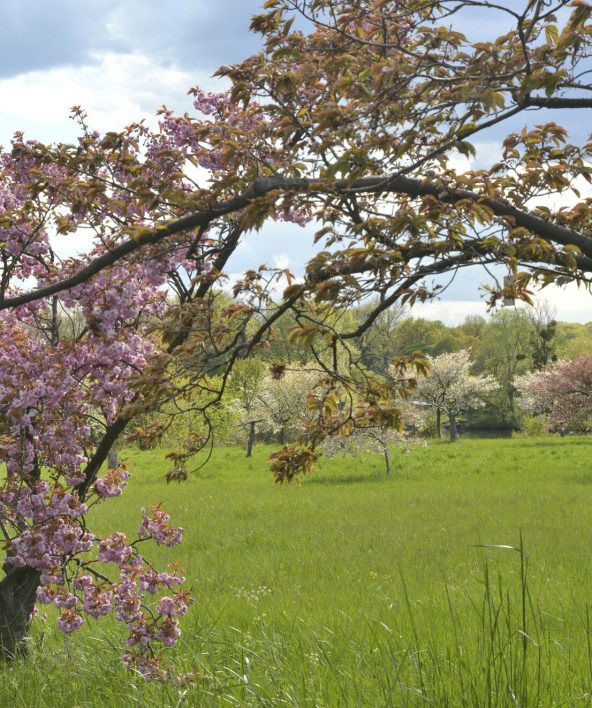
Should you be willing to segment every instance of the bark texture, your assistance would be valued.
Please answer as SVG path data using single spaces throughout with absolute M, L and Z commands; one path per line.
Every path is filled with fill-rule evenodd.
M 17 654 L 25 652 L 25 640 L 28 634 L 31 617 L 36 601 L 36 591 L 39 586 L 40 574 L 37 570 L 26 567 L 5 567 L 6 574 L 0 583 L 0 657 L 4 659 L 13 659 Z

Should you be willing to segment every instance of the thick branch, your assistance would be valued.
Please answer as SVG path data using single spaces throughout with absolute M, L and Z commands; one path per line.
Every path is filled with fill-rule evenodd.
M 498 217 L 510 218 L 514 224 L 525 228 L 533 234 L 556 244 L 578 246 L 584 254 L 592 258 L 592 238 L 534 215 L 527 210 L 519 209 L 502 199 L 482 196 L 473 191 L 449 189 L 435 182 L 397 175 L 361 178 L 352 182 L 341 180 L 331 183 L 325 181 L 305 178 L 286 178 L 279 176 L 255 179 L 252 186 L 240 195 L 231 200 L 226 200 L 211 208 L 200 211 L 169 223 L 137 239 L 128 241 L 92 261 L 73 276 L 52 284 L 0 302 L 0 310 L 11 308 L 49 296 L 83 283 L 102 270 L 140 248 L 157 243 L 173 235 L 206 226 L 218 217 L 234 213 L 246 207 L 255 199 L 271 192 L 291 192 L 346 195 L 359 194 L 382 194 L 397 193 L 415 197 L 432 196 L 444 203 L 455 203 L 465 200 L 477 202 L 487 207 Z
M 122 414 L 108 427 L 101 441 L 87 465 L 84 471 L 84 481 L 79 485 L 78 490 L 81 501 L 85 499 L 91 486 L 94 482 L 102 465 L 105 461 L 111 448 L 130 423 L 131 418 Z M 221 271 L 234 251 L 242 233 L 242 229 L 237 226 L 230 234 L 226 243 L 222 248 L 213 265 L 215 271 Z M 171 353 L 185 342 L 191 331 L 189 327 L 179 331 L 169 346 L 167 352 Z M 203 281 L 195 294 L 195 298 L 203 298 L 214 283 L 214 279 Z
M 88 463 L 84 471 L 85 479 L 78 487 L 79 496 L 81 501 L 85 499 L 91 486 L 95 480 L 101 466 L 106 459 L 110 450 L 130 422 L 130 418 L 126 416 L 119 416 L 107 429 L 93 456 Z
M 434 183 L 406 177 L 396 176 L 391 178 L 372 177 L 359 180 L 355 182 L 347 189 L 339 190 L 351 193 L 402 193 L 413 197 L 432 196 L 445 203 L 456 203 L 466 200 L 476 202 L 490 209 L 495 216 L 502 217 L 510 217 L 516 225 L 525 228 L 533 234 L 554 243 L 562 245 L 576 245 L 587 255 L 592 257 L 592 238 L 573 230 L 546 220 L 534 215 L 528 211 L 516 208 L 506 201 L 498 198 L 484 197 L 474 192 L 466 190 L 449 190 L 444 186 Z
M 528 96 L 521 101 L 521 105 L 554 109 L 571 108 L 592 108 L 592 99 L 588 98 L 572 98 L 550 97 L 536 97 Z
M 190 231 L 199 227 L 203 229 L 217 218 L 230 214 L 236 213 L 250 204 L 252 200 L 266 192 L 258 193 L 257 179 L 254 185 L 242 194 L 230 200 L 226 200 L 211 208 L 199 211 L 168 223 L 144 234 L 136 239 L 130 239 L 93 260 L 74 275 L 46 286 L 15 297 L 5 299 L 0 302 L 0 310 L 13 308 L 72 288 L 85 282 L 103 270 L 113 265 L 118 261 L 136 251 L 147 246 L 156 244 L 171 236 Z

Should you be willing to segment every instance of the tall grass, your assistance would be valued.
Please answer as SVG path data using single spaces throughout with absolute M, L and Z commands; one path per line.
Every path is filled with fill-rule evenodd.
M 176 559 L 184 567 L 196 601 L 184 623 L 184 637 L 172 656 L 182 669 L 199 668 L 201 679 L 194 687 L 149 684 L 120 667 L 123 633 L 113 622 L 94 622 L 69 639 L 55 631 L 53 617 L 36 619 L 29 657 L 1 670 L 0 705 L 31 706 L 223 705 L 372 706 L 567 706 L 592 703 L 592 663 L 590 614 L 592 473 L 588 438 L 532 440 L 465 440 L 455 445 L 437 443 L 406 455 L 395 453 L 396 469 L 391 479 L 383 475 L 380 458 L 330 460 L 299 487 L 275 487 L 265 466 L 266 449 L 259 449 L 251 462 L 238 450 L 217 449 L 209 468 L 182 486 L 165 486 L 163 452 L 130 454 L 135 475 L 127 495 L 97 510 L 95 522 L 106 531 L 115 525 L 131 532 L 139 525 L 139 506 L 162 500 L 186 531 L 186 541 L 173 553 L 151 548 L 151 558 L 161 565 Z

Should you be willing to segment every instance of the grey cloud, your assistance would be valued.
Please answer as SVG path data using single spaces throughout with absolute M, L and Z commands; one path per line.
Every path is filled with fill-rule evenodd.
M 116 0 L 97 0 L 86 2 L 75 0 L 4 0 L 0 6 L 0 76 L 5 78 L 29 71 L 46 69 L 60 65 L 89 63 L 93 52 L 102 48 L 117 49 L 116 45 L 107 38 L 104 20 L 106 15 L 116 4 Z
M 58 66 L 93 64 L 95 54 L 108 51 L 141 53 L 165 65 L 173 65 L 186 70 L 212 71 L 221 64 L 236 62 L 255 51 L 258 45 L 257 38 L 248 32 L 250 17 L 261 7 L 258 0 L 220 0 L 216 3 L 197 0 L 170 0 L 166 3 L 154 0 L 59 0 L 5 0 L 0 5 L 0 77 L 10 77 L 30 71 L 47 69 Z
M 250 18 L 260 7 L 258 0 L 220 0 L 216 3 L 193 0 L 169 0 L 164 11 L 159 3 L 142 0 L 128 0 L 120 4 L 110 15 L 110 31 L 113 38 L 126 43 L 132 51 L 147 53 L 184 68 L 212 71 L 222 64 L 235 62 L 256 51 L 258 44 L 257 38 L 248 32 Z

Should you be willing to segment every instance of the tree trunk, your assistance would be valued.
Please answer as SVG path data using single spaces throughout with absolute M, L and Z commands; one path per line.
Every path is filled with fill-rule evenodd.
M 456 419 L 456 415 L 450 412 L 449 416 L 450 438 L 451 442 L 456 442 L 458 438 L 457 424 Z
M 516 425 L 515 404 L 515 391 L 512 385 L 508 390 L 508 394 L 510 413 L 510 423 L 513 429 Z
M 112 448 L 109 452 L 107 457 L 107 461 L 108 469 L 113 470 L 111 469 L 115 469 L 119 466 L 118 457 L 118 452 L 116 449 Z
M 255 439 L 255 435 L 256 421 L 249 421 L 249 433 L 247 443 L 247 458 L 250 458 L 252 455 L 252 450 L 254 443 Z
M 383 447 L 385 463 L 386 475 L 390 475 L 391 471 L 390 460 L 390 454 L 389 450 L 388 443 L 383 443 Z
M 29 626 L 36 599 L 36 591 L 39 586 L 40 574 L 37 570 L 27 567 L 9 567 L 6 575 L 0 582 L 0 657 L 4 659 L 12 659 L 19 653 L 27 652 L 24 641 L 28 635 Z
M 283 426 L 280 428 L 279 439 L 279 444 L 284 445 L 285 443 L 285 430 Z
M 441 437 L 441 409 L 437 407 L 436 412 L 436 435 L 439 440 Z

